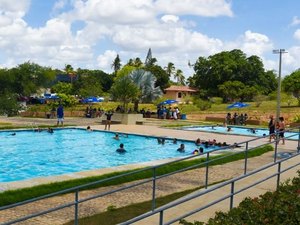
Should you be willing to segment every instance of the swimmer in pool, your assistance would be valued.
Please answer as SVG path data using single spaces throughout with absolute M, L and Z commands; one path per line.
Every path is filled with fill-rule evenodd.
M 180 152 L 185 152 L 185 145 L 183 144 L 181 144 L 179 148 L 176 150 Z
M 127 151 L 124 149 L 124 145 L 122 142 L 119 147 L 116 151 L 116 152 L 120 153 L 124 153 Z

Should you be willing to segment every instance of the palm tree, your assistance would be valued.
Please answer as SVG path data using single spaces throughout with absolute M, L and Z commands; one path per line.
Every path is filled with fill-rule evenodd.
M 121 61 L 119 56 L 117 53 L 117 55 L 112 64 L 111 63 L 111 67 L 114 71 L 115 76 L 120 69 L 121 67 Z
M 143 64 L 140 58 L 138 57 L 134 59 L 129 59 L 128 63 L 126 64 L 130 66 L 137 67 L 138 68 L 143 66 Z
M 183 71 L 179 69 L 177 69 L 175 74 L 174 75 L 174 79 L 177 80 L 177 84 L 184 85 L 185 85 L 185 78 L 183 74 Z
M 66 64 L 68 65 L 65 65 L 65 69 L 64 70 L 65 72 L 70 78 L 71 83 L 73 83 L 73 79 L 76 75 L 76 74 L 73 68 L 70 64 Z
M 135 101 L 134 111 L 138 111 L 138 104 L 141 99 L 141 102 L 147 103 L 151 102 L 162 95 L 162 91 L 161 91 L 160 87 L 155 87 L 156 78 L 151 72 L 143 70 L 144 69 L 139 69 L 132 71 L 129 75 L 133 82 L 140 90 L 140 96 Z
M 166 67 L 164 67 L 166 72 L 167 73 L 170 78 L 174 72 L 175 68 L 174 64 L 171 62 L 170 61 Z

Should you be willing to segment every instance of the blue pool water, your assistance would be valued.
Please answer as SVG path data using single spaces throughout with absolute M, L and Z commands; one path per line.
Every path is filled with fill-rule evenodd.
M 97 131 L 89 132 L 82 129 L 60 129 L 51 134 L 45 131 L 41 132 L 27 131 L 0 131 L 0 182 L 6 182 L 22 180 L 37 177 L 57 175 L 101 168 L 105 168 L 123 165 L 150 161 L 169 158 L 188 156 L 196 148 L 194 142 L 180 141 L 175 144 L 170 140 L 166 139 L 165 145 L 158 144 L 156 138 L 136 135 L 129 135 L 125 137 L 120 134 L 120 140 L 114 140 L 115 133 Z M 116 153 L 116 150 L 119 146 L 123 142 L 127 152 L 123 154 Z M 185 153 L 178 152 L 177 149 L 181 143 L 185 143 Z M 208 149 L 204 149 L 205 152 L 213 149 L 213 148 Z M 17 135 L 10 135 L 15 132 Z
M 270 134 L 268 133 L 270 132 L 266 129 L 259 128 L 255 128 L 255 133 L 252 132 L 254 131 L 250 129 L 252 128 L 240 127 L 230 126 L 226 127 L 220 126 L 185 126 L 187 127 L 182 127 L 183 130 L 197 131 L 212 132 L 227 134 L 236 134 L 241 135 L 262 137 L 262 136 Z M 287 137 L 290 139 L 294 140 L 298 140 L 298 133 L 294 132 L 285 132 L 285 137 Z M 227 131 L 228 127 L 231 127 L 231 131 L 229 132 Z M 295 136 L 290 136 L 293 135 Z

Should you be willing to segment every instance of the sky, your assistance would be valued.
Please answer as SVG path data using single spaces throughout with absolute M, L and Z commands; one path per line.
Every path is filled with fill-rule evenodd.
M 205 57 L 224 51 L 229 51 L 233 49 L 241 49 L 247 56 L 256 55 L 262 59 L 266 70 L 273 70 L 278 74 L 279 62 L 279 54 L 273 54 L 274 49 L 285 49 L 286 53 L 282 54 L 282 76 L 288 75 L 300 67 L 300 0 L 151 0 L 20 0 L 16 1 L 8 0 L 0 0 L 0 68 L 10 68 L 29 61 L 44 66 L 60 69 L 64 69 L 65 65 L 70 64 L 75 69 L 99 69 L 109 73 L 113 71 L 110 66 L 118 53 L 124 66 L 129 59 L 139 57 L 144 62 L 149 48 L 160 66 L 164 67 L 170 62 L 174 63 L 176 69 L 181 69 L 186 77 L 193 76 L 193 70 L 188 64 L 194 64 L 200 56 Z

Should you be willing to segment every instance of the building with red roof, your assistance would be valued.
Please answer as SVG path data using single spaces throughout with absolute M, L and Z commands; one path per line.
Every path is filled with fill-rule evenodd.
M 177 86 L 173 85 L 168 88 L 164 89 L 165 92 L 164 97 L 166 98 L 175 100 L 179 102 L 183 102 L 185 97 L 195 95 L 198 91 L 197 89 L 189 87 L 190 86 Z

